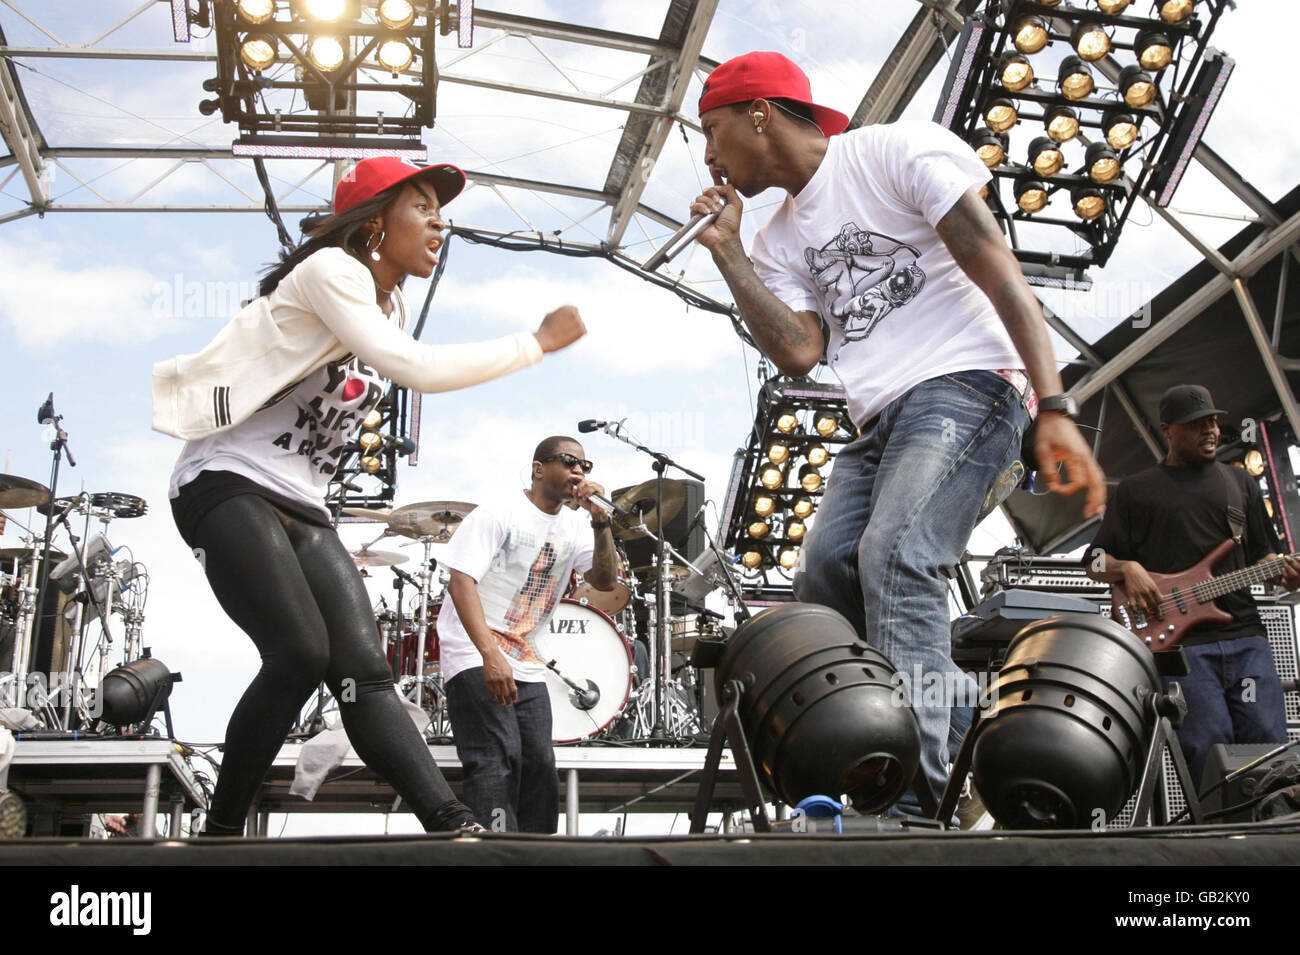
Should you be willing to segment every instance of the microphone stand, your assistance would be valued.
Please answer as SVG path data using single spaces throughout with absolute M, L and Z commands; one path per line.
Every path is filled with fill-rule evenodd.
M 653 650 L 650 656 L 652 673 L 654 678 L 654 720 L 649 739 L 661 743 L 669 741 L 665 720 L 668 697 L 668 680 L 671 667 L 671 648 L 668 643 L 667 616 L 670 606 L 668 565 L 670 553 L 675 555 L 687 566 L 699 573 L 669 543 L 665 535 L 657 535 L 645 528 L 643 519 L 641 527 L 656 541 L 656 605 Z M 652 468 L 656 475 L 656 513 L 659 517 L 662 533 L 663 497 L 665 472 L 670 466 L 703 483 L 705 477 L 676 462 L 664 453 L 655 451 L 622 434 L 621 423 L 606 423 L 601 429 L 608 435 L 650 456 L 653 460 Z
M 75 467 L 76 463 L 67 443 L 68 435 L 61 427 L 62 416 L 54 413 L 52 391 L 46 401 L 38 411 L 38 423 L 52 425 L 55 435 L 49 446 L 53 454 L 50 482 L 50 499 L 47 505 L 46 526 L 43 542 L 34 618 L 35 624 L 29 637 L 28 656 L 34 651 L 33 644 L 40 634 L 45 595 L 51 570 L 49 556 L 54 530 L 57 520 L 54 515 L 54 504 L 57 494 L 57 485 L 61 459 L 65 454 L 70 467 Z M 17 675 L 20 680 L 25 680 L 29 658 L 23 661 L 23 672 Z

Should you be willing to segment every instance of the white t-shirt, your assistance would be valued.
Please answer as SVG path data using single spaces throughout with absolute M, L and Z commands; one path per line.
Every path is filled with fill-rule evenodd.
M 788 196 L 753 242 L 752 258 L 758 275 L 774 295 L 793 310 L 818 312 L 829 329 L 827 360 L 845 387 L 853 420 L 861 426 L 891 402 L 926 379 L 958 371 L 1020 368 L 1023 363 L 990 301 L 955 262 L 934 228 L 968 189 L 988 181 L 989 173 L 968 144 L 933 122 L 905 121 L 866 127 L 830 138 L 822 163 L 798 196 Z
M 531 635 L 546 626 L 574 571 L 584 572 L 592 566 L 594 537 L 587 511 L 562 507 L 557 515 L 543 512 L 522 492 L 499 504 L 481 505 L 467 516 L 441 556 L 442 565 L 462 572 L 478 582 L 477 590 L 487 623 L 512 668 L 516 682 L 539 682 L 545 679 L 545 661 L 538 658 Z M 464 628 L 449 594 L 443 601 L 437 624 L 443 678 L 449 680 L 462 671 L 483 665 L 483 658 Z

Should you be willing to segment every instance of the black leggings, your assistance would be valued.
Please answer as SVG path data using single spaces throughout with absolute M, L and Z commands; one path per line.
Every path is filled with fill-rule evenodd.
M 472 819 L 469 809 L 457 801 L 396 694 L 389 665 L 380 649 L 375 618 L 356 567 L 334 530 L 291 518 L 256 494 L 228 498 L 204 516 L 194 531 L 211 589 L 227 615 L 251 637 L 262 657 L 262 667 L 235 708 L 227 730 L 224 756 L 208 820 L 214 832 L 241 830 L 255 794 L 303 706 L 323 679 L 336 698 L 350 742 L 364 762 L 392 785 L 428 831 L 456 828 Z

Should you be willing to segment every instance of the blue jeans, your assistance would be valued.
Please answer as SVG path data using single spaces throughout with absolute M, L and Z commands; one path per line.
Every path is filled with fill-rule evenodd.
M 1188 713 L 1177 735 L 1191 770 L 1193 784 L 1200 788 L 1203 770 L 1210 751 L 1216 743 L 1282 743 L 1287 741 L 1285 708 L 1282 688 L 1268 641 L 1263 635 L 1231 639 L 1184 647 L 1190 673 L 1186 678 L 1165 679 L 1166 688 L 1172 682 L 1180 683 L 1188 706 Z
M 518 700 L 514 705 L 502 705 L 489 697 L 482 666 L 461 672 L 444 685 L 457 753 L 464 770 L 463 799 L 481 824 L 494 831 L 516 831 L 553 834 L 557 829 L 559 799 L 558 782 L 552 738 L 552 715 L 546 682 L 517 682 Z
M 960 372 L 925 381 L 884 408 L 874 426 L 840 452 L 803 553 L 803 564 L 793 586 L 799 600 L 825 605 L 843 614 L 869 644 L 881 651 L 906 676 L 921 735 L 921 768 L 938 797 L 946 783 L 950 728 L 956 735 L 970 724 L 970 712 L 953 712 L 950 694 L 936 706 L 937 688 L 970 687 L 970 681 L 951 660 L 948 591 L 944 571 L 958 563 L 976 523 L 1018 484 L 1020 441 L 1029 419 L 1019 395 L 1007 381 L 990 371 Z M 917 805 L 909 794 L 902 805 L 913 812 Z M 924 683 L 914 686 L 918 666 Z

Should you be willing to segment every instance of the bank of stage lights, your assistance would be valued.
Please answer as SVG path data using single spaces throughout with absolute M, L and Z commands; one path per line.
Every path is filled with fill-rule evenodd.
M 455 19 L 462 45 L 472 42 L 473 2 L 465 0 L 457 4 L 407 0 L 218 0 L 190 0 L 199 4 L 195 22 L 211 17 L 217 40 L 218 75 L 204 83 L 204 89 L 217 95 L 199 104 L 205 116 L 220 111 L 225 122 L 237 123 L 241 134 L 232 147 L 235 155 L 286 158 L 358 159 L 376 155 L 395 155 L 422 161 L 428 157 L 420 141 L 421 129 L 434 125 L 437 75 L 434 60 L 435 29 L 449 33 Z
M 1139 191 L 1165 207 L 1173 197 L 1235 63 L 1206 44 L 1229 0 L 1045 0 L 990 0 L 978 15 L 966 20 L 934 118 L 968 141 L 995 178 L 982 194 L 1003 227 L 1031 283 L 1069 288 L 1087 286 L 1086 270 L 1106 263 Z M 1055 242 L 1030 224 L 1060 228 Z M 1043 245 L 1021 240 L 1021 230 Z
M 747 447 L 737 452 L 722 518 L 725 548 L 733 551 L 746 593 L 775 601 L 791 599 L 790 584 L 813 516 L 821 502 L 834 454 L 857 435 L 847 413 L 844 391 L 838 386 L 776 377 L 765 384 L 760 393 L 754 427 Z

